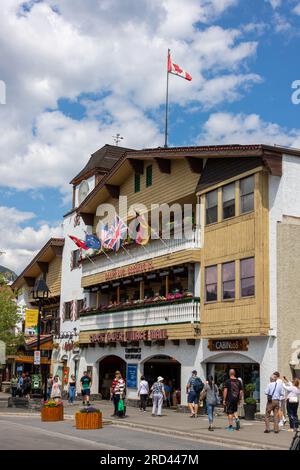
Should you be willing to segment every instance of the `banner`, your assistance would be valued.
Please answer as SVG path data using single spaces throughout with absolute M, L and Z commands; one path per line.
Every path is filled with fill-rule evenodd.
M 37 335 L 38 333 L 38 310 L 36 309 L 26 309 L 25 318 L 25 335 L 30 336 Z

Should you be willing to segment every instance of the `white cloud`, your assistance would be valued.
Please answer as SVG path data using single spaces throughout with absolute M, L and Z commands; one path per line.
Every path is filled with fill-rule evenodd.
M 0 257 L 0 264 L 15 271 L 19 274 L 41 248 L 52 236 L 57 237 L 62 235 L 62 230 L 60 225 L 51 227 L 47 224 L 42 225 L 36 229 L 29 225 L 23 226 L 31 222 L 36 216 L 31 212 L 24 212 L 20 211 L 15 208 L 11 208 L 0 206 L 0 250 L 6 253 Z
M 69 191 L 68 182 L 85 164 L 90 154 L 106 143 L 112 143 L 112 135 L 119 131 L 125 138 L 123 144 L 130 147 L 147 147 L 162 144 L 163 138 L 161 130 L 148 111 L 158 117 L 158 107 L 164 103 L 167 47 L 171 48 L 174 60 L 187 70 L 193 77 L 191 84 L 172 76 L 170 87 L 170 100 L 183 106 L 192 101 L 207 107 L 240 98 L 242 90 L 259 81 L 257 75 L 245 71 L 249 60 L 255 56 L 257 43 L 246 40 L 241 31 L 215 26 L 211 23 L 229 8 L 237 4 L 237 0 L 137 0 L 61 0 L 57 2 L 53 0 L 29 4 L 30 11 L 21 10 L 22 0 L 7 0 L 1 5 L 0 34 L 2 61 L 7 66 L 1 77 L 7 83 L 7 106 L 0 106 L 0 185 L 21 189 L 33 189 L 50 186 L 59 189 L 65 198 Z M 57 108 L 57 100 L 62 97 L 81 102 L 87 107 L 87 115 L 80 122 L 65 116 Z M 96 102 L 80 98 L 83 93 L 95 93 L 100 96 Z M 58 5 L 59 15 L 50 7 Z M 226 93 L 219 92 L 223 83 Z
M 264 0 L 268 3 L 270 3 L 273 9 L 276 9 L 280 7 L 282 3 L 282 0 Z
M 300 129 L 296 129 L 288 130 L 274 123 L 264 121 L 258 114 L 239 114 L 235 115 L 231 113 L 213 113 L 209 118 L 204 125 L 198 140 L 198 144 L 249 144 L 253 143 L 260 144 L 281 145 L 286 146 L 299 147 L 300 143 Z
M 300 3 L 296 5 L 292 11 L 294 12 L 292 13 L 296 13 L 295 14 L 300 16 Z

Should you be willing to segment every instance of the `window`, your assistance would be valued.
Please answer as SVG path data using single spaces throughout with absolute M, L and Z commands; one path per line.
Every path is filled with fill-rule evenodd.
M 249 177 L 241 180 L 240 183 L 240 213 L 244 213 L 249 212 L 254 210 L 254 177 L 253 175 Z
M 77 315 L 79 319 L 81 311 L 84 307 L 84 299 L 80 299 L 82 300 L 77 300 Z
M 254 263 L 254 258 L 249 258 L 247 259 L 241 260 L 240 268 L 241 278 L 241 297 L 245 297 L 254 296 L 255 294 L 255 286 Z
M 217 222 L 218 216 L 218 190 L 214 190 L 206 194 L 206 225 Z
M 223 219 L 225 219 L 230 218 L 235 216 L 235 183 L 230 183 L 232 184 L 227 185 L 222 188 L 222 192 L 223 212 Z
M 134 179 L 134 192 L 136 193 L 140 191 L 140 176 L 139 174 L 135 174 Z
M 150 187 L 152 184 L 152 165 L 150 165 L 146 167 L 146 187 Z
M 235 262 L 229 262 L 231 263 L 226 263 L 222 265 L 222 299 L 225 300 L 230 299 L 234 299 L 235 297 Z
M 70 320 L 71 318 L 71 306 L 72 302 L 65 302 L 64 305 L 64 319 L 66 320 Z
M 80 251 L 79 249 L 77 250 L 72 251 L 71 256 L 71 269 L 74 269 L 79 267 L 80 255 Z
M 217 300 L 217 266 L 210 266 L 205 269 L 205 296 L 206 302 L 218 301 Z

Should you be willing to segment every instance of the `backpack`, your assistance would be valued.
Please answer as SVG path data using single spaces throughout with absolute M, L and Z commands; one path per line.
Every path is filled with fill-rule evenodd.
M 196 377 L 193 384 L 193 388 L 196 393 L 198 393 L 202 391 L 204 387 L 204 385 L 202 381 L 199 377 Z
M 240 396 L 240 392 L 241 388 L 240 387 L 240 383 L 238 379 L 234 379 L 236 380 L 230 380 L 230 393 L 231 399 L 236 400 L 238 400 Z

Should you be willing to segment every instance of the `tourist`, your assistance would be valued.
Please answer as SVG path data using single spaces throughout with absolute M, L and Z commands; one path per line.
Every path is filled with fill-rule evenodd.
M 283 389 L 282 382 L 279 378 L 279 373 L 275 373 L 270 377 L 270 382 L 268 386 L 265 391 L 265 393 L 267 396 L 267 401 L 265 417 L 265 433 L 270 433 L 270 418 L 272 411 L 274 416 L 274 432 L 277 434 L 279 431 L 279 411 L 280 401 L 283 394 Z
M 49 400 L 51 396 L 51 394 L 53 383 L 53 377 L 51 373 L 49 376 L 48 374 L 47 383 L 47 400 Z
M 18 384 L 18 380 L 14 374 L 11 379 L 11 383 L 10 381 L 11 387 L 11 394 L 13 398 L 15 398 L 17 394 Z
M 62 397 L 62 390 L 61 383 L 59 378 L 60 377 L 56 375 L 54 378 L 52 388 L 51 394 L 51 398 L 57 402 L 61 401 Z
M 29 398 L 30 397 L 32 381 L 31 382 L 31 378 L 28 372 L 27 371 L 23 380 L 23 396 L 27 398 Z
M 287 420 L 286 417 L 286 394 L 285 390 L 282 385 L 282 393 L 279 401 L 279 405 L 278 416 L 279 426 L 282 428 L 285 424 Z M 284 385 L 283 384 L 283 382 L 278 371 L 277 371 L 273 373 L 273 375 L 278 384 Z
M 23 373 L 24 374 L 20 374 L 18 378 L 17 387 L 17 393 L 19 397 L 22 397 L 23 395 L 23 385 L 25 374 Z
M 83 405 L 87 405 L 87 407 L 90 403 L 90 389 L 92 380 L 91 379 L 87 371 L 84 371 L 84 374 L 80 380 L 82 393 Z
M 197 371 L 193 369 L 192 374 L 192 375 L 189 380 L 186 387 L 186 392 L 188 395 L 188 404 L 190 411 L 190 417 L 194 419 L 197 415 L 199 403 L 200 394 L 204 387 L 204 385 L 202 381 L 197 375 Z
M 147 401 L 149 393 L 149 385 L 144 376 L 141 376 L 141 379 L 138 390 L 138 396 L 140 399 L 140 411 L 142 411 L 146 412 Z
M 283 380 L 283 387 L 287 392 L 287 399 L 286 403 L 290 426 L 290 431 L 297 431 L 299 426 L 298 414 L 298 410 L 300 394 L 300 390 L 299 386 L 300 382 L 298 378 L 294 378 L 291 383 L 284 375 Z
M 233 425 L 233 419 L 235 419 L 236 426 L 235 429 L 238 430 L 240 429 L 240 422 L 239 418 L 235 416 L 236 411 L 237 413 L 239 403 L 243 397 L 243 389 L 241 381 L 236 377 L 234 369 L 230 369 L 229 374 L 229 379 L 225 381 L 224 385 L 223 396 L 223 404 L 228 417 L 228 427 L 226 428 L 229 432 L 234 430 Z
M 170 381 L 164 381 L 167 383 L 164 383 L 164 388 L 166 396 L 166 405 L 169 409 L 171 406 L 171 398 L 172 386 L 172 382 Z
M 156 416 L 161 417 L 162 415 L 162 408 L 163 402 L 166 398 L 166 396 L 163 383 L 164 379 L 163 377 L 159 376 L 156 382 L 152 385 L 151 389 L 152 393 L 152 400 L 153 404 L 152 411 L 152 416 L 154 417 Z
M 115 377 L 112 383 L 111 390 L 111 398 L 114 404 L 114 414 L 111 416 L 116 416 L 120 418 L 121 418 L 125 417 L 126 412 L 125 405 L 123 411 L 119 409 L 120 407 L 120 403 L 119 405 L 120 399 L 124 401 L 125 395 L 126 384 L 124 379 L 123 379 L 120 371 L 116 371 L 115 373 Z
M 68 402 L 72 405 L 74 405 L 75 396 L 76 388 L 76 378 L 74 374 L 73 375 L 72 373 L 71 378 L 69 381 L 69 398 Z
M 213 425 L 214 411 L 215 406 L 219 404 L 220 402 L 219 395 L 219 391 L 217 385 L 215 384 L 212 376 L 209 376 L 202 392 L 201 393 L 201 400 L 207 399 L 206 400 L 206 405 L 208 417 L 209 425 L 208 431 L 214 431 Z

